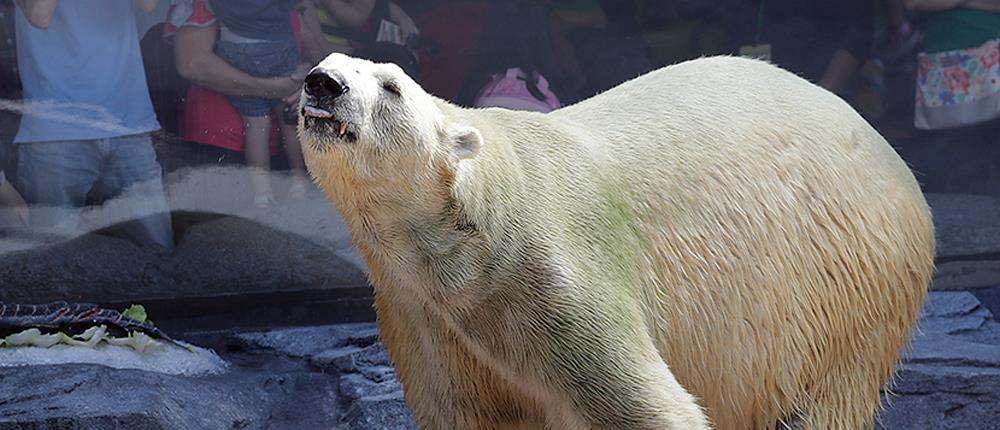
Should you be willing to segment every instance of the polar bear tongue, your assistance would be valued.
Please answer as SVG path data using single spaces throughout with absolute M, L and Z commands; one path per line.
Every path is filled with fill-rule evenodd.
M 322 118 L 332 118 L 333 114 L 325 110 L 310 106 L 304 106 L 304 112 L 305 116 L 311 117 Z
M 307 117 L 311 117 L 327 119 L 333 119 L 333 115 L 331 112 L 311 106 L 305 106 L 303 109 L 303 115 Z M 334 119 L 334 124 L 339 125 L 338 136 L 341 137 L 345 136 L 347 132 L 347 126 L 346 122 L 338 121 Z
M 319 118 L 332 118 L 333 114 L 322 109 L 310 106 L 307 106 L 302 109 L 304 114 L 308 116 Z

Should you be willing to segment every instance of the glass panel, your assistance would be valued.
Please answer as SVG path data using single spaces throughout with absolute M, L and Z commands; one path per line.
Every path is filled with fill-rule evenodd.
M 914 173 L 932 210 L 936 232 L 936 267 L 925 322 L 943 337 L 918 338 L 915 363 L 956 363 L 996 374 L 1000 329 L 989 313 L 1000 314 L 1000 3 L 990 0 L 674 0 L 523 0 L 519 1 L 357 0 L 0 0 L 0 306 L 0 338 L 44 320 L 24 320 L 25 315 L 91 315 L 83 302 L 118 312 L 140 303 L 164 333 L 221 350 L 223 358 L 249 367 L 292 369 L 315 378 L 313 365 L 340 376 L 344 359 L 329 357 L 333 349 L 381 369 L 391 365 L 376 342 L 374 296 L 363 256 L 350 235 L 368 226 L 350 226 L 310 176 L 296 128 L 305 108 L 299 104 L 309 71 L 334 52 L 398 66 L 428 94 L 460 107 L 530 111 L 553 115 L 651 71 L 703 57 L 726 55 L 765 59 L 837 95 L 883 136 Z M 344 409 L 314 422 L 283 420 L 279 426 L 341 426 Z M 920 427 L 910 410 L 895 408 L 886 418 L 900 428 Z M 378 254 L 400 235 L 421 233 L 381 227 L 384 235 L 368 254 Z M 758 93 L 758 106 L 803 104 Z M 903 371 L 952 384 L 934 371 L 906 366 Z M 303 336 L 319 345 L 299 351 L 289 337 Z M 941 401 L 926 408 L 949 416 L 955 409 Z M 924 403 L 904 393 L 899 404 L 916 409 Z M 363 132 L 337 123 L 348 142 Z M 69 307 L 8 308 L 61 301 Z M 270 349 L 266 357 L 226 348 Z M 391 82 L 377 89 L 405 98 Z M 427 246 L 448 246 L 443 239 L 430 238 Z M 470 232 L 477 227 L 471 221 L 455 228 Z M 282 331 L 287 326 L 306 327 L 306 332 Z M 658 106 L 642 107 L 668 117 Z M 318 109 L 308 115 L 334 115 Z M 710 118 L 689 118 L 690 125 Z

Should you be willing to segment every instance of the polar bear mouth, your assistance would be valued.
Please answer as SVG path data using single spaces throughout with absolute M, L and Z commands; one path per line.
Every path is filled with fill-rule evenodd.
M 306 119 L 306 125 L 311 128 L 322 124 L 335 134 L 338 138 L 352 141 L 356 140 L 356 135 L 349 128 L 349 124 L 345 121 L 339 120 L 329 111 L 313 106 L 303 106 L 301 114 Z

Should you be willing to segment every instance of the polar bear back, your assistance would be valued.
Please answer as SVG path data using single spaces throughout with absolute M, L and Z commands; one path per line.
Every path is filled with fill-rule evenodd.
M 701 157 L 718 158 L 733 154 L 747 160 L 748 152 L 760 151 L 763 157 L 773 159 L 792 156 L 811 157 L 874 157 L 870 162 L 891 166 L 892 172 L 906 179 L 912 176 L 895 153 L 855 110 L 837 96 L 789 72 L 764 62 L 736 57 L 711 57 L 666 67 L 627 82 L 602 94 L 550 114 L 551 120 L 557 125 L 572 124 L 587 129 L 595 141 L 618 160 L 638 159 L 670 163 L 691 163 Z

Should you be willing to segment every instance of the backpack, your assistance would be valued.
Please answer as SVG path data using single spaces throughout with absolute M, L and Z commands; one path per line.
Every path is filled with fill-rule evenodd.
M 540 100 L 529 92 L 526 74 L 519 68 L 510 68 L 502 75 L 496 75 L 480 90 L 473 103 L 473 107 L 501 107 L 516 110 L 533 111 L 546 113 L 561 107 L 561 103 L 557 97 L 549 88 L 548 81 L 540 74 L 536 72 L 534 75 L 537 79 L 536 88 L 545 96 L 545 100 Z

